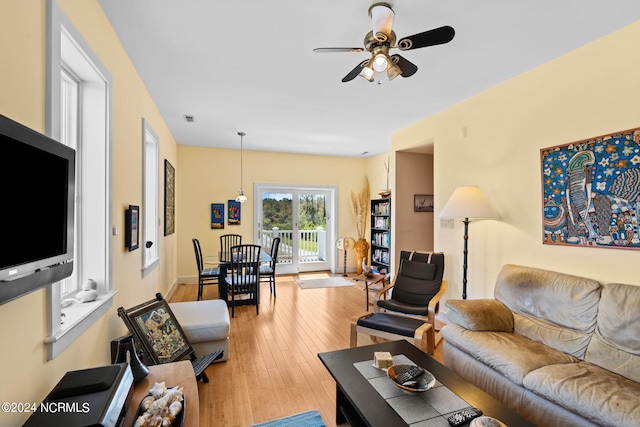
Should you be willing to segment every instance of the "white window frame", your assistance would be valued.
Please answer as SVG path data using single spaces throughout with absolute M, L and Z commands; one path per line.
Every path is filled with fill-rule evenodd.
M 61 73 L 61 101 L 60 105 L 61 119 L 61 129 L 60 142 L 76 150 L 76 163 L 77 167 L 76 176 L 77 185 L 75 187 L 76 195 L 81 193 L 80 160 L 82 156 L 79 151 L 79 147 L 80 105 L 80 78 L 74 75 L 72 71 L 62 66 Z M 62 299 L 73 298 L 80 289 L 79 277 L 81 277 L 81 263 L 74 263 L 73 272 L 71 276 L 60 281 L 60 291 Z M 81 253 L 79 234 L 80 223 L 82 219 L 82 212 L 76 196 L 74 211 L 75 212 L 74 231 L 74 259 L 79 259 L 78 254 Z
M 142 261 L 142 275 L 143 277 L 156 267 L 159 263 L 159 230 L 160 226 L 159 205 L 159 139 L 146 119 L 143 119 L 142 124 L 143 133 L 142 136 L 143 163 L 142 167 L 143 173 L 143 201 L 141 218 L 142 230 L 142 248 L 143 252 Z
M 111 284 L 111 116 L 112 77 L 88 44 L 53 0 L 47 0 L 47 35 L 46 104 L 45 133 L 58 141 L 62 141 L 62 71 L 64 66 L 79 82 L 77 103 L 78 109 L 78 145 L 76 149 L 76 186 L 81 190 L 76 195 L 76 233 L 77 249 L 74 256 L 74 269 L 77 276 L 77 286 L 90 278 L 98 283 L 98 298 L 95 302 L 81 303 L 76 302 L 62 309 L 62 299 L 73 294 L 63 296 L 60 282 L 47 286 L 47 330 L 48 360 L 52 360 L 71 344 L 96 321 L 110 310 L 114 293 Z M 83 127 L 83 122 L 91 125 Z

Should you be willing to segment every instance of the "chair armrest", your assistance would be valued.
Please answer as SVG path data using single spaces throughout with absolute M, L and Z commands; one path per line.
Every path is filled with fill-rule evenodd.
M 394 286 L 393 282 L 392 284 L 388 284 L 381 289 L 377 291 L 374 295 L 373 305 L 374 309 L 374 312 L 380 311 L 378 306 L 377 303 L 380 299 L 386 299 L 388 293 Z M 387 281 L 386 277 L 384 280 Z
M 441 283 L 440 290 L 433 296 L 428 305 L 428 317 L 433 325 L 434 318 L 439 312 L 439 304 L 440 300 L 447 290 L 448 286 L 448 281 L 444 280 Z
M 450 322 L 469 330 L 478 331 L 509 332 L 513 332 L 514 324 L 512 312 L 502 303 L 493 299 L 480 299 L 476 300 L 448 300 L 444 303 L 448 309 L 447 317 Z

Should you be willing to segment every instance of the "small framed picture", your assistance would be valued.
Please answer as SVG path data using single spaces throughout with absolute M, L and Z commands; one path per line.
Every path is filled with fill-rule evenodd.
M 241 225 L 241 203 L 234 200 L 228 200 L 228 225 Z
M 127 310 L 119 307 L 118 312 L 137 342 L 141 343 L 146 354 L 157 364 L 169 363 L 180 360 L 191 354 L 193 350 L 187 339 L 185 334 L 166 301 L 162 299 L 145 303 Z
M 164 194 L 165 210 L 164 233 L 165 236 L 175 233 L 175 170 L 168 160 L 165 159 L 165 185 Z
M 433 195 L 420 195 L 416 194 L 414 197 L 414 212 L 434 212 L 434 200 Z
M 129 208 L 125 212 L 125 245 L 129 251 L 133 251 L 139 247 L 139 221 L 140 217 L 139 212 L 139 206 L 133 205 L 129 205 Z
M 223 203 L 211 203 L 211 229 L 224 229 L 224 219 L 225 213 L 224 215 L 225 208 Z

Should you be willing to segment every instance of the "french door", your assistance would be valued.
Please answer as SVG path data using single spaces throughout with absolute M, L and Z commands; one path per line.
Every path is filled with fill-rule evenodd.
M 265 251 L 270 251 L 271 243 L 276 236 L 281 239 L 279 248 L 277 274 L 288 274 L 309 271 L 331 270 L 335 253 L 334 245 L 336 224 L 334 220 L 336 189 L 328 187 L 270 185 L 266 184 L 256 184 L 255 193 L 255 208 L 257 220 L 255 226 L 255 241 L 259 243 Z

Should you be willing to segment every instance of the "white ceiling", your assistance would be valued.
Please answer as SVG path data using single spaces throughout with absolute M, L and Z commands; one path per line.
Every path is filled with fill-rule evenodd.
M 399 38 L 445 25 L 455 27 L 456 37 L 448 44 L 403 52 L 403 56 L 418 66 L 418 71 L 413 77 L 370 83 L 359 77 L 346 84 L 340 80 L 368 55 L 364 53 L 313 53 L 315 47 L 362 47 L 364 36 L 372 27 L 367 13 L 372 0 L 327 0 L 314 2 L 295 0 L 251 0 L 222 2 L 218 0 L 99 0 L 101 5 L 178 143 L 186 145 L 239 148 L 238 131 L 245 131 L 244 149 L 346 156 L 365 157 L 389 151 L 392 133 L 624 26 L 640 19 L 640 0 L 540 0 L 532 1 L 496 0 L 397 0 L 390 2 L 395 12 L 394 29 Z M 195 123 L 185 122 L 184 115 L 195 115 Z

